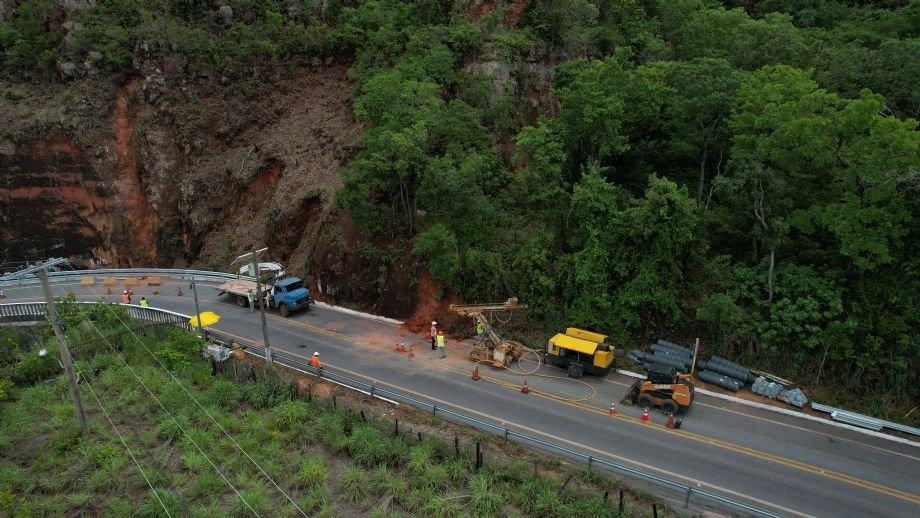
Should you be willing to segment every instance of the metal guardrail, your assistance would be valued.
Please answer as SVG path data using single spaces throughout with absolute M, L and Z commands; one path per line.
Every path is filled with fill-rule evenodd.
M 495 424 L 419 399 L 348 376 L 331 369 L 317 369 L 298 359 L 276 350 L 272 354 L 273 360 L 279 364 L 309 373 L 371 396 L 406 404 L 462 425 L 466 425 L 498 435 L 507 440 L 515 440 L 567 458 L 584 462 L 587 468 L 600 467 L 610 472 L 627 476 L 685 494 L 685 507 L 689 507 L 690 499 L 694 497 L 738 510 L 751 515 L 769 518 L 780 518 L 780 516 L 759 508 L 707 491 L 670 480 L 633 468 L 543 440 L 539 438 L 510 429 L 503 423 Z M 128 312 L 134 319 L 174 324 L 191 331 L 189 316 L 161 309 L 128 305 Z M 34 321 L 45 320 L 44 303 L 22 303 L 0 304 L 0 322 L 9 317 L 34 317 Z M 244 347 L 247 353 L 264 358 L 264 349 L 251 342 L 247 343 L 211 330 L 205 330 L 206 335 L 225 343 L 235 342 Z M 97 304 L 94 302 L 79 302 L 83 304 Z
M 885 428 L 916 436 L 920 436 L 920 429 L 901 424 L 879 419 L 833 407 L 816 403 L 809 404 L 813 410 L 830 414 L 833 420 L 877 431 Z
M 48 278 L 50 283 L 77 282 L 83 277 L 91 277 L 101 280 L 110 277 L 125 279 L 123 278 L 165 277 L 172 279 L 204 281 L 221 281 L 237 279 L 255 280 L 249 276 L 243 276 L 230 273 L 208 271 L 188 269 L 171 269 L 149 268 L 147 269 L 113 269 L 79 270 L 48 272 Z M 0 287 L 4 287 L 39 284 L 40 280 L 34 275 L 29 275 L 18 279 L 4 280 L 0 281 Z

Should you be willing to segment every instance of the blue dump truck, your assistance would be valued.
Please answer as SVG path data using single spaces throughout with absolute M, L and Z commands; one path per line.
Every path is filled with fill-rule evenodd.
M 310 290 L 305 288 L 301 279 L 294 277 L 284 277 L 266 281 L 262 286 L 266 307 L 277 308 L 281 316 L 288 317 L 292 312 L 308 308 L 312 302 Z M 255 280 L 235 279 L 215 286 L 220 295 L 226 294 L 234 298 L 238 306 L 245 307 L 249 305 L 248 298 L 250 293 L 254 294 L 256 307 L 258 307 L 258 295 L 257 286 Z

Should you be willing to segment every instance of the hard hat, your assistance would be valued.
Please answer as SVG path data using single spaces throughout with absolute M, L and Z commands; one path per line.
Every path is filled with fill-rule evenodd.
M 129 292 L 126 290 L 124 290 L 123 293 L 126 294 Z
M 432 325 L 437 325 L 437 322 L 436 321 L 432 321 Z
M 314 352 L 314 356 L 319 356 L 319 352 Z

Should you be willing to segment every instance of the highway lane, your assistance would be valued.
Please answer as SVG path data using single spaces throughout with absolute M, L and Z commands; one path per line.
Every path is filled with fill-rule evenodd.
M 400 328 L 314 307 L 310 314 L 299 314 L 289 321 L 270 315 L 270 339 L 274 347 L 306 356 L 319 349 L 325 362 L 426 397 L 493 420 L 508 423 L 510 427 L 604 457 L 742 499 L 748 499 L 760 506 L 777 505 L 780 513 L 825 516 L 920 516 L 920 493 L 916 476 L 920 469 L 916 448 L 867 437 L 859 433 L 701 397 L 685 419 L 684 428 L 678 431 L 639 423 L 637 408 L 620 408 L 623 418 L 609 418 L 603 409 L 623 395 L 627 381 L 616 377 L 606 380 L 588 378 L 599 394 L 592 402 L 572 404 L 530 395 L 492 383 L 473 383 L 469 378 L 470 363 L 456 357 L 439 363 L 429 349 L 416 350 L 417 360 L 411 361 L 390 351 L 397 340 L 424 344 L 424 338 L 404 335 Z M 261 337 L 257 315 L 215 298 L 215 292 L 201 284 L 199 291 L 202 310 L 214 310 L 223 316 L 216 329 L 259 341 Z M 186 313 L 194 312 L 191 297 L 160 296 L 153 298 L 155 305 Z M 37 287 L 9 289 L 7 302 L 40 298 Z M 82 295 L 100 295 L 103 288 L 55 287 L 60 295 L 69 288 Z M 450 344 L 458 357 L 463 353 L 462 346 Z M 115 302 L 116 296 L 104 297 Z

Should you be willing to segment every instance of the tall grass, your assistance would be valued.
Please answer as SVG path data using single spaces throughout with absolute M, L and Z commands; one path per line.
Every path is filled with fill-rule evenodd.
M 349 466 L 343 472 L 340 479 L 340 493 L 343 500 L 353 504 L 363 503 L 367 501 L 370 496 L 369 485 L 370 479 L 367 471 L 360 467 L 356 466 Z
M 499 516 L 503 504 L 503 500 L 502 496 L 493 490 L 491 478 L 484 474 L 478 474 L 469 481 L 468 487 L 471 497 L 471 511 L 474 516 L 485 518 Z
M 447 493 L 447 494 L 433 498 L 428 503 L 424 508 L 425 513 L 432 518 L 458 518 L 464 515 L 464 507 L 461 500 L 461 496 L 455 493 Z
M 329 470 L 325 461 L 319 457 L 309 456 L 300 462 L 297 474 L 297 480 L 304 488 L 312 489 L 323 485 L 327 482 L 329 474 Z
M 281 430 L 290 430 L 294 427 L 307 421 L 311 414 L 311 409 L 305 402 L 295 400 L 281 402 L 272 409 L 272 413 L 276 426 Z
M 138 518 L 166 518 L 170 516 L 179 516 L 184 508 L 184 506 L 178 495 L 171 491 L 157 488 L 153 490 L 145 500 L 139 505 L 134 514 Z

